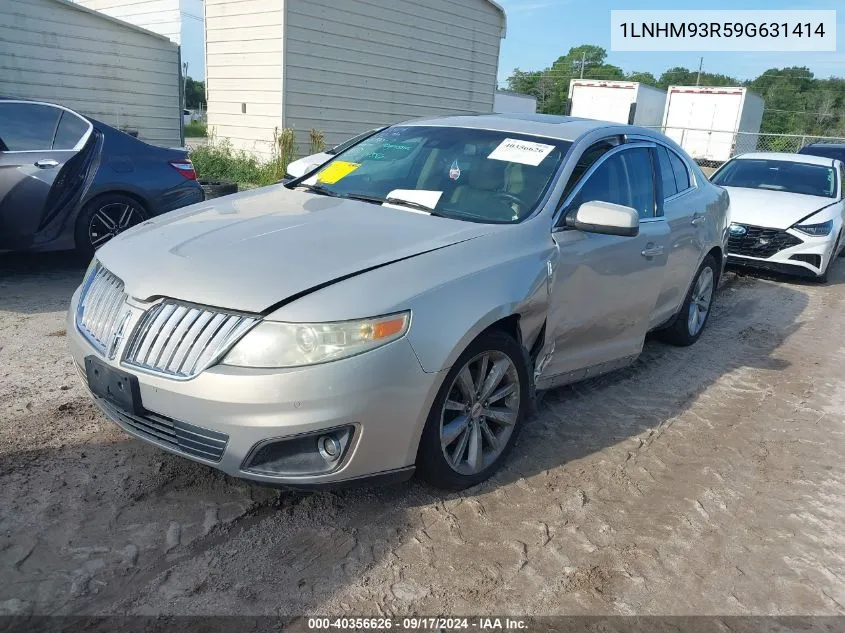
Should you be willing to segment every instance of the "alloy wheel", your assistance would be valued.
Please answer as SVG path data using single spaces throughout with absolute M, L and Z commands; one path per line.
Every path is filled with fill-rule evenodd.
M 517 422 L 520 403 L 520 379 L 514 362 L 504 353 L 497 351 L 489 351 L 478 355 L 467 362 L 456 375 L 446 397 L 440 417 L 440 442 L 444 457 L 451 468 L 462 475 L 474 475 L 491 465 L 504 450 Z
M 128 203 L 110 203 L 101 207 L 93 214 L 89 223 L 88 234 L 90 243 L 93 248 L 97 248 L 120 233 L 144 220 L 142 213 L 139 209 Z
M 701 331 L 707 318 L 712 300 L 714 283 L 714 274 L 712 268 L 708 267 L 703 268 L 696 282 L 690 301 L 688 319 L 688 330 L 690 335 L 695 336 Z

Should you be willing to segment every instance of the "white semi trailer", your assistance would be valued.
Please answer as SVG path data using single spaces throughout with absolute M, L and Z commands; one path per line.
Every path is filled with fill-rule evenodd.
M 592 80 L 588 79 L 571 79 L 569 89 L 569 104 L 568 113 L 572 116 L 651 127 L 659 127 L 662 122 L 666 96 L 664 91 L 637 82 Z
M 764 108 L 763 98 L 741 87 L 669 86 L 663 121 L 664 133 L 678 143 L 695 159 L 720 163 L 726 161 L 734 155 L 756 150 Z

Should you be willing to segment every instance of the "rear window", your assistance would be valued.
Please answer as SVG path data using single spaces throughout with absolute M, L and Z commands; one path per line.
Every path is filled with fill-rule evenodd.
M 762 159 L 734 159 L 728 163 L 711 178 L 711 182 L 720 186 L 771 190 L 823 197 L 836 197 L 836 177 L 834 169 L 828 166 L 786 161 Z
M 75 115 L 68 112 L 63 112 L 61 118 L 56 134 L 53 146 L 54 149 L 65 150 L 73 149 L 81 140 L 84 135 L 88 132 L 89 125 L 86 121 Z

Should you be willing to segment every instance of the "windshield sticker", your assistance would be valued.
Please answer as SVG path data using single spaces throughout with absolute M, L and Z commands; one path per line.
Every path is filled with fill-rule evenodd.
M 443 192 L 443 191 L 395 189 L 390 192 L 385 198 L 394 198 L 416 203 L 421 204 L 431 209 L 435 208 Z M 397 208 L 406 210 L 409 209 L 398 204 L 388 204 L 382 205 L 386 207 Z
M 386 151 L 392 150 L 404 152 L 411 152 L 412 146 L 402 144 L 386 143 L 382 145 L 382 149 Z
M 356 170 L 360 167 L 360 163 L 355 163 L 343 161 L 334 161 L 317 174 L 317 182 L 327 184 L 334 184 Z
M 555 149 L 556 146 L 515 139 L 507 138 L 488 155 L 488 159 L 497 160 L 528 165 L 537 166 Z
M 457 159 L 452 164 L 449 170 L 449 178 L 454 181 L 456 181 L 461 177 L 461 172 Z

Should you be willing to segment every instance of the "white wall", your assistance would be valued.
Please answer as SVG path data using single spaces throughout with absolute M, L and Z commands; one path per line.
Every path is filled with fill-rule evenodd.
M 134 28 L 62 0 L 0 0 L 0 94 L 57 103 L 112 125 L 138 130 L 142 140 L 165 146 L 178 146 L 181 142 L 179 59 L 177 46 L 163 37 Z
M 504 15 L 486 0 L 420 0 L 400 2 L 393 0 L 286 0 L 284 68 L 284 125 L 296 129 L 301 155 L 308 150 L 308 129 L 322 129 L 329 147 L 372 127 L 422 116 L 492 111 L 500 43 L 504 33 Z
M 282 0 L 205 0 L 206 48 L 206 81 L 209 129 L 216 137 L 229 139 L 234 148 L 251 152 L 266 158 L 271 155 L 274 128 L 282 126 L 282 91 L 283 15 Z
M 177 44 L 181 43 L 181 0 L 74 0 L 79 4 L 133 24 L 167 37 Z

